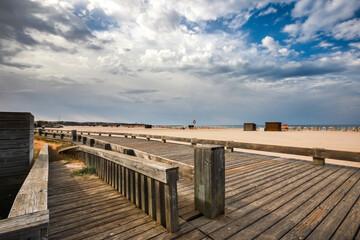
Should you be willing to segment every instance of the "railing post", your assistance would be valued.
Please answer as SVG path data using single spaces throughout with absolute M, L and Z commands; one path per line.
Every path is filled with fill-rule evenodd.
M 64 135 L 63 132 L 60 136 L 61 139 L 64 139 Z
M 76 135 L 77 137 L 77 131 L 76 130 L 72 130 L 72 140 L 74 141 L 78 140 L 77 139 Z
M 56 133 L 53 133 L 53 138 L 56 138 Z
M 165 215 L 166 227 L 168 231 L 172 233 L 173 232 L 177 231 L 179 228 L 178 204 L 177 185 L 178 178 L 179 172 L 178 174 L 178 169 L 173 169 L 169 171 L 167 171 L 167 180 L 168 178 L 167 184 L 164 185 L 165 203 Z
M 209 218 L 214 218 L 220 215 L 224 214 L 225 202 L 225 154 L 224 147 L 220 146 L 202 145 L 196 145 L 194 151 L 194 171 L 195 193 L 195 209 L 202 213 L 205 216 Z
M 38 129 L 39 136 L 43 136 L 42 135 L 43 130 L 42 129 Z
M 83 137 L 83 141 L 82 139 L 84 145 L 86 145 L 87 139 L 87 137 Z
M 81 135 L 77 135 L 77 141 L 80 142 L 82 141 L 82 136 Z
M 322 166 L 326 165 L 325 164 L 325 158 L 320 156 L 319 157 L 319 153 L 321 150 L 325 150 L 320 148 L 315 148 L 314 150 L 313 161 L 313 165 Z

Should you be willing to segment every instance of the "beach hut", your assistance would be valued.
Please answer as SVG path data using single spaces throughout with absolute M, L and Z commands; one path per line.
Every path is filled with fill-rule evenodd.
M 265 131 L 281 131 L 282 127 L 282 123 L 280 122 L 266 122 L 265 125 Z
M 256 131 L 256 124 L 254 123 L 244 123 L 244 131 Z

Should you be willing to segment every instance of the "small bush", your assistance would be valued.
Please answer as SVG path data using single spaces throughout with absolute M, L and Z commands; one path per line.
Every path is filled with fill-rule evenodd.
M 83 167 L 82 169 L 73 171 L 72 174 L 74 176 L 81 176 L 86 174 L 91 175 L 96 174 L 96 169 L 93 167 Z

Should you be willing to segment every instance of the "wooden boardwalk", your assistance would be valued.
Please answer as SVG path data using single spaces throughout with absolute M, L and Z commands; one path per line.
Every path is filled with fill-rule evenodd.
M 207 219 L 194 209 L 194 188 L 191 182 L 184 180 L 178 181 L 180 230 L 173 234 L 168 233 L 165 229 L 153 221 L 109 186 L 97 178 L 72 178 L 68 170 L 58 162 L 50 163 L 49 197 L 50 219 L 49 239 L 80 239 L 84 238 L 97 239 L 109 238 L 162 239 L 178 238 L 183 239 L 279 239 L 360 239 L 360 169 L 328 165 L 323 167 L 310 165 L 310 163 L 252 154 L 235 152 L 226 154 L 226 194 L 225 215 L 213 220 Z M 100 139 L 185 163 L 193 165 L 193 148 L 190 146 L 139 139 L 131 139 L 114 137 L 92 136 Z

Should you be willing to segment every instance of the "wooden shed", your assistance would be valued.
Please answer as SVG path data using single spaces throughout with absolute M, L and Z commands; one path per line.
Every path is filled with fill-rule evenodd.
M 16 195 L 25 179 L 33 163 L 33 149 L 34 127 L 34 116 L 30 113 L 0 112 L 0 193 L 0 217 L 4 217 L 6 218 Z
M 266 122 L 265 125 L 265 131 L 281 131 L 281 129 L 282 123 L 280 122 Z
M 244 131 L 256 131 L 256 124 L 254 123 L 244 123 Z

